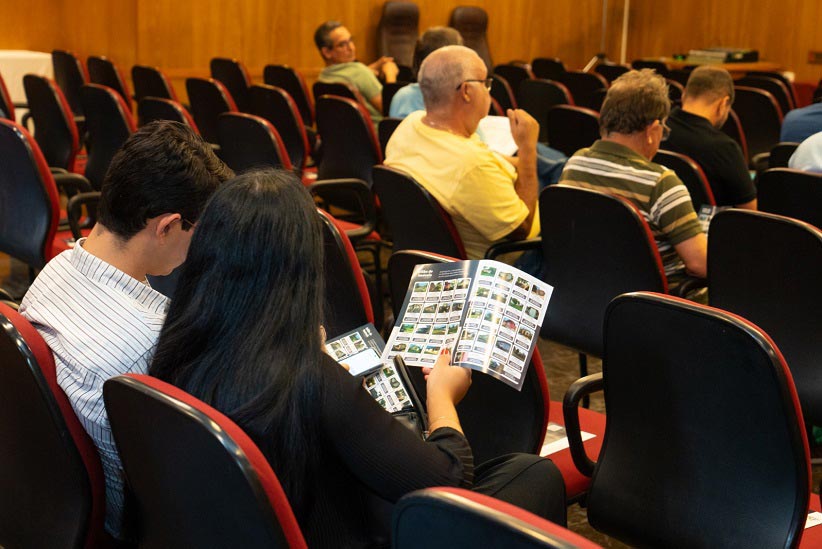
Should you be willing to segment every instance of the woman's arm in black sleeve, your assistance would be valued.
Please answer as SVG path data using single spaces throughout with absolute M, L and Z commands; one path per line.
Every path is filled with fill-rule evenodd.
M 454 486 L 471 487 L 473 479 L 473 459 L 470 447 L 464 436 L 456 430 L 448 428 L 436 429 L 425 442 L 380 407 L 361 385 L 362 379 L 351 376 L 329 358 L 324 369 L 326 377 L 325 397 L 322 412 L 322 422 L 325 436 L 353 475 L 381 497 L 393 502 L 410 491 L 431 486 Z

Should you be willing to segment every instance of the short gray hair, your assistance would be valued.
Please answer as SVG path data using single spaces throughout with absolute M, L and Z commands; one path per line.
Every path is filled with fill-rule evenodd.
M 420 68 L 418 79 L 426 110 L 430 110 L 448 104 L 453 96 L 456 89 L 465 79 L 469 56 L 459 54 L 468 53 L 473 53 L 473 51 L 463 46 L 446 46 L 431 53 L 423 62 Z
M 723 68 L 719 67 L 705 66 L 701 66 L 694 69 L 689 76 L 685 90 L 686 99 L 695 99 L 703 97 L 710 101 L 714 101 L 722 98 L 726 95 L 730 97 L 730 102 L 733 103 L 735 97 L 734 84 L 733 80 L 729 72 Z
M 606 136 L 611 133 L 632 134 L 643 130 L 655 120 L 664 121 L 670 112 L 670 103 L 667 84 L 663 78 L 651 69 L 630 70 L 614 80 L 607 92 L 606 97 L 601 108 L 599 121 L 601 135 Z

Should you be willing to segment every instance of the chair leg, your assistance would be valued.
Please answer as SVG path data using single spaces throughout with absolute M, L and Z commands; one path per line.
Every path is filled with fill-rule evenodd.
M 580 378 L 584 377 L 588 375 L 588 370 L 587 355 L 583 353 L 578 353 L 579 360 L 580 374 Z M 589 396 L 584 396 L 582 400 L 582 407 L 586 408 L 590 408 L 590 400 Z

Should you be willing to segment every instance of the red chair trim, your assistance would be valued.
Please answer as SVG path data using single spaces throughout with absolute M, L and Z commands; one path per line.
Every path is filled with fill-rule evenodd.
M 8 111 L 8 119 L 15 122 L 15 110 L 13 102 L 12 102 L 7 88 L 3 79 L 0 74 L 0 95 L 5 106 Z
M 213 84 L 218 90 L 222 95 L 225 101 L 229 108 L 229 112 L 238 112 L 238 109 L 234 100 L 232 96 L 225 86 L 219 81 L 212 78 L 207 78 L 207 80 Z
M 72 148 L 71 157 L 69 161 L 68 169 L 70 172 L 77 173 L 77 156 L 80 151 L 79 132 L 74 119 L 74 115 L 64 94 L 55 81 L 47 78 L 49 85 L 56 97 L 64 119 L 70 131 L 72 143 L 71 148 Z

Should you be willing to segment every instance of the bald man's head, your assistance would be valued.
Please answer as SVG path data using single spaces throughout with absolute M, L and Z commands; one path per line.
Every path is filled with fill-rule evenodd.
M 418 79 L 426 110 L 435 110 L 447 105 L 452 101 L 456 91 L 462 82 L 469 79 L 483 79 L 487 73 L 486 66 L 480 57 L 472 50 L 463 46 L 446 46 L 431 53 L 423 62 L 420 68 Z

